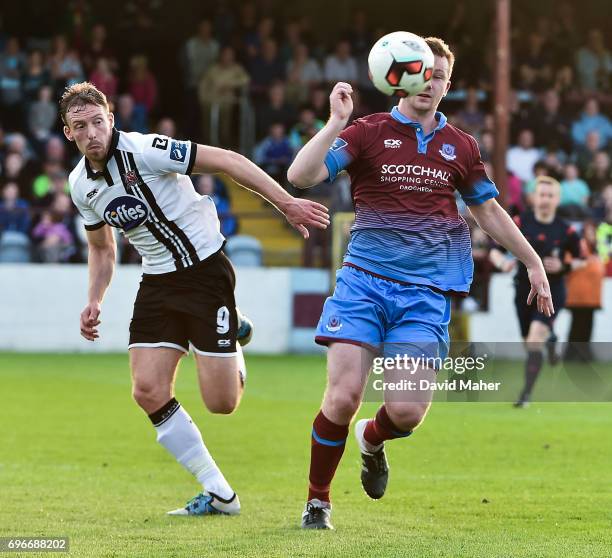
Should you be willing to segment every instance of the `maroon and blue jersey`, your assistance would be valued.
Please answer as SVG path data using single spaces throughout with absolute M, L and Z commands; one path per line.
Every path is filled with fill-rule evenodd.
M 458 212 L 455 196 L 456 190 L 467 205 L 478 205 L 498 195 L 496 187 L 486 174 L 476 140 L 471 136 L 448 123 L 442 113 L 436 112 L 437 127 L 429 135 L 424 134 L 421 124 L 408 120 L 395 106 L 391 113 L 377 113 L 357 120 L 336 138 L 325 159 L 330 181 L 344 169 L 350 176 L 355 219 L 344 263 L 385 278 L 411 284 L 425 285 L 444 292 L 468 293 L 473 275 L 473 266 L 469 228 Z

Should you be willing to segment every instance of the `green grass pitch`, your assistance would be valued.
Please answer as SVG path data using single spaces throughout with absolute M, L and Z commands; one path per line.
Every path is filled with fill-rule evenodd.
M 126 355 L 25 355 L 0 353 L 0 536 L 70 536 L 71 556 L 182 557 L 327 557 L 344 556 L 401 557 L 608 557 L 612 555 L 612 406 L 608 404 L 535 404 L 524 410 L 514 410 L 509 404 L 436 403 L 422 427 L 409 439 L 388 444 L 391 480 L 385 498 L 374 503 L 365 496 L 360 486 L 358 453 L 351 433 L 334 485 L 334 532 L 302 532 L 298 527 L 305 499 L 311 425 L 325 384 L 323 356 L 248 357 L 249 379 L 241 408 L 232 416 L 213 416 L 206 412 L 199 398 L 193 362 L 184 358 L 177 383 L 177 396 L 200 427 L 210 449 L 242 500 L 240 517 L 170 518 L 164 512 L 179 506 L 198 492 L 198 485 L 155 441 L 154 432 L 146 417 L 131 400 Z M 363 406 L 359 416 L 371 416 L 377 407 L 372 402 Z

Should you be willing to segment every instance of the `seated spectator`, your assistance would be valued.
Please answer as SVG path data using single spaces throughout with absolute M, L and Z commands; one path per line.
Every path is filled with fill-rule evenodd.
M 202 127 L 205 137 L 210 144 L 212 140 L 210 126 L 211 109 L 216 106 L 219 110 L 219 141 L 221 145 L 228 146 L 233 145 L 232 128 L 232 111 L 238 100 L 238 91 L 249 84 L 250 79 L 245 69 L 235 61 L 234 49 L 230 47 L 223 47 L 218 62 L 212 66 L 199 84 L 199 97 L 203 122 Z
M 584 110 L 580 118 L 573 123 L 571 133 L 575 145 L 579 147 L 584 146 L 586 142 L 587 134 L 592 131 L 597 131 L 599 135 L 599 142 L 598 149 L 606 148 L 612 136 L 612 124 L 606 116 L 600 113 L 599 102 L 594 98 L 589 98 L 584 105 Z
M 585 145 L 576 149 L 574 152 L 574 159 L 582 173 L 586 174 L 587 170 L 592 164 L 596 155 L 600 149 L 600 136 L 599 132 L 595 130 L 591 130 L 587 135 Z
M 57 104 L 52 99 L 52 90 L 50 86 L 43 86 L 38 93 L 38 100 L 31 104 L 28 111 L 28 126 L 31 136 L 38 142 L 45 142 L 50 136 L 57 122 L 58 116 Z
M 21 76 L 26 61 L 18 40 L 16 37 L 9 37 L 4 48 L 4 52 L 0 52 L 0 108 L 3 115 L 2 123 L 5 129 L 11 131 L 18 129 L 21 115 L 20 108 L 22 97 Z
M 545 43 L 545 38 L 540 32 L 531 32 L 528 37 L 527 43 L 519 54 L 516 67 L 518 68 L 518 81 L 517 85 L 519 89 L 531 91 L 541 91 L 551 85 L 552 77 L 552 70 L 550 50 Z
M 197 91 L 198 85 L 203 77 L 211 67 L 218 59 L 220 47 L 219 42 L 214 38 L 212 24 L 209 19 L 204 19 L 199 22 L 196 34 L 188 39 L 183 48 L 183 66 L 185 87 L 187 91 Z
M 290 144 L 296 153 L 324 126 L 324 122 L 316 118 L 315 112 L 311 106 L 305 105 L 300 111 L 298 122 L 292 128 L 289 135 Z
M 194 185 L 197 192 L 202 195 L 211 197 L 215 205 L 221 226 L 221 232 L 226 238 L 235 234 L 238 229 L 238 224 L 236 216 L 231 211 L 231 204 L 229 198 L 223 187 L 221 182 L 214 178 L 212 175 L 202 174 L 193 177 Z
M 484 120 L 485 114 L 479 107 L 478 90 L 472 87 L 467 89 L 465 103 L 463 108 L 454 116 L 458 127 L 473 135 L 479 136 L 484 127 Z
M 271 125 L 278 122 L 283 124 L 286 128 L 293 124 L 295 120 L 295 109 L 286 101 L 285 88 L 283 82 L 276 82 L 268 89 L 268 103 L 262 105 L 256 112 L 256 134 L 258 140 L 264 137 L 269 131 Z
M 3 186 L 0 201 L 0 237 L 4 231 L 10 231 L 19 232 L 28 236 L 30 225 L 30 218 L 29 205 L 26 200 L 19 198 L 19 186 L 14 182 L 9 181 Z
M 82 57 L 84 66 L 88 74 L 94 71 L 100 58 L 106 59 L 111 72 L 116 73 L 119 67 L 114 50 L 108 45 L 107 38 L 107 31 L 105 25 L 98 23 L 92 26 L 89 43 L 85 48 Z
M 57 200 L 50 209 L 43 211 L 40 221 L 34 228 L 32 232 L 32 238 L 36 243 L 39 260 L 44 263 L 58 263 L 68 261 L 75 251 L 74 238 L 69 229 L 69 227 L 64 221 L 66 214 L 65 212 L 66 204 L 70 207 L 70 200 L 65 194 L 63 199 L 59 195 Z
M 22 77 L 22 86 L 23 98 L 26 108 L 38 99 L 38 95 L 40 88 L 51 85 L 51 78 L 50 73 L 44 61 L 42 52 L 38 50 L 33 50 L 28 57 L 25 71 Z
M 586 45 L 578 50 L 576 58 L 576 70 L 580 83 L 584 89 L 593 91 L 600 90 L 606 90 L 610 84 L 610 75 L 612 72 L 612 56 L 605 46 L 603 34 L 599 29 L 590 29 L 588 36 L 588 41 Z
M 342 40 L 337 43 L 334 53 L 326 57 L 324 67 L 324 79 L 328 84 L 333 85 L 338 82 L 356 83 L 358 79 L 358 70 L 356 61 L 351 55 L 351 46 L 349 40 Z
M 119 96 L 115 113 L 115 127 L 120 130 L 126 132 L 133 132 L 148 133 L 146 115 L 142 108 L 136 106 L 131 95 L 124 94 Z
M 568 217 L 580 218 L 585 216 L 585 210 L 587 206 L 590 195 L 590 191 L 586 182 L 580 178 L 577 166 L 572 163 L 565 165 L 565 177 L 561 182 L 560 209 L 560 213 Z
M 44 161 L 51 161 L 59 163 L 63 169 L 68 168 L 66 146 L 65 140 L 53 134 L 47 141 L 44 150 Z M 82 155 L 79 154 L 79 160 Z
M 176 122 L 172 118 L 166 117 L 162 117 L 159 121 L 155 129 L 156 133 L 167 136 L 173 138 L 177 138 L 177 131 Z
M 255 29 L 250 32 L 247 32 L 244 36 L 244 44 L 247 57 L 252 60 L 261 55 L 266 41 L 273 39 L 274 25 L 274 20 L 269 17 L 265 17 L 260 20 Z
M 157 81 L 155 77 L 148 67 L 148 60 L 146 56 L 140 55 L 132 57 L 130 61 L 130 67 L 128 91 L 134 101 L 135 107 L 137 111 L 143 111 L 145 120 L 157 104 Z
M 528 181 L 523 184 L 523 192 L 529 206 L 533 206 L 533 195 L 535 191 L 536 182 L 538 177 L 543 176 L 552 176 L 550 168 L 546 162 L 542 161 L 537 161 L 533 168 L 533 173 L 534 177 Z
M 606 267 L 606 276 L 612 276 L 612 184 L 604 190 L 605 207 L 604 205 L 605 214 L 604 219 L 598 226 L 596 235 L 597 241 L 597 252 L 601 260 Z
M 4 163 L 2 177 L 5 181 L 15 182 L 18 185 L 20 193 L 20 197 L 28 197 L 28 190 L 32 177 L 32 171 L 27 167 L 22 155 L 19 153 L 8 153 L 5 158 Z
M 44 208 L 50 207 L 58 194 L 69 194 L 70 190 L 68 180 L 68 176 L 66 172 L 59 163 L 52 161 L 47 161 L 44 165 L 45 172 L 35 179 L 32 186 L 32 203 L 35 207 Z
M 294 151 L 285 132 L 285 127 L 283 123 L 274 123 L 270 127 L 268 136 L 261 141 L 254 149 L 253 160 L 257 164 L 266 172 L 274 178 L 278 183 L 285 183 L 287 170 L 294 156 Z
M 535 139 L 536 144 L 553 149 L 562 149 L 569 153 L 572 149 L 570 134 L 570 124 L 569 120 L 560 110 L 560 95 L 553 89 L 549 89 L 543 94 L 541 103 L 537 105 L 533 113 L 532 117 Z
M 270 84 L 276 81 L 284 80 L 285 76 L 285 67 L 279 55 L 276 41 L 271 38 L 267 38 L 262 44 L 259 54 L 253 58 L 249 66 L 249 73 L 251 77 L 251 90 L 254 96 L 259 99 L 262 98 Z
M 62 58 L 58 61 L 53 74 L 56 81 L 61 89 L 65 88 L 77 83 L 84 81 L 85 77 L 84 72 L 78 52 L 72 49 L 66 52 Z
M 479 144 L 481 155 L 481 159 L 485 162 L 490 162 L 493 160 L 494 152 L 494 133 L 490 131 L 486 131 L 481 134 Z
M 612 170 L 610 156 L 608 152 L 601 150 L 596 153 L 592 161 L 588 166 L 584 175 L 585 179 L 589 185 L 592 194 L 600 194 L 605 186 L 612 181 Z
M 534 147 L 534 138 L 532 130 L 524 129 L 519 134 L 517 144 L 508 150 L 506 158 L 506 165 L 509 171 L 518 177 L 523 182 L 528 182 L 534 178 L 533 169 L 535 164 L 540 158 L 542 154 L 540 149 Z
M 98 57 L 94 71 L 90 75 L 89 81 L 98 88 L 101 92 L 105 94 L 108 100 L 112 102 L 116 97 L 118 85 L 118 79 L 112 70 L 108 60 L 103 57 Z
M 319 64 L 314 58 L 310 57 L 308 47 L 302 43 L 298 43 L 293 50 L 293 55 L 287 64 L 287 83 L 288 95 L 296 105 L 306 102 L 308 97 L 308 92 L 315 86 L 322 82 L 323 78 L 323 74 Z
M 308 104 L 313 108 L 316 118 L 324 122 L 328 119 L 330 111 L 329 100 L 329 96 L 331 92 L 326 86 L 319 86 L 311 91 Z
M 284 25 L 284 39 L 282 42 L 280 49 L 280 55 L 281 59 L 285 65 L 295 56 L 297 48 L 299 50 L 300 45 L 304 44 L 302 38 L 302 29 L 300 21 L 296 19 L 292 19 Z

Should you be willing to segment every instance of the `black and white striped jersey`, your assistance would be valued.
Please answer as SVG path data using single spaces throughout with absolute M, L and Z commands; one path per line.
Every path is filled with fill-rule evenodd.
M 86 229 L 94 230 L 106 224 L 119 229 L 141 254 L 144 273 L 159 274 L 188 268 L 218 251 L 224 242 L 214 202 L 209 196 L 201 196 L 195 190 L 189 178 L 195 160 L 197 144 L 187 141 L 180 141 L 164 136 L 121 132 L 114 129 L 104 171 L 94 171 L 84 156 L 69 176 L 71 195 L 84 220 Z

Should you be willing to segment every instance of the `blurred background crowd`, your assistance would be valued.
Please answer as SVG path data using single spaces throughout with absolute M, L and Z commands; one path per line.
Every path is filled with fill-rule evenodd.
M 79 157 L 75 149 L 63 138 L 57 100 L 67 85 L 88 79 L 111 100 L 118 130 L 160 133 L 242 151 L 287 188 L 286 169 L 299 149 L 322 127 L 328 115 L 328 93 L 336 81 L 349 81 L 355 89 L 353 118 L 390 108 L 394 101 L 375 92 L 367 76 L 367 54 L 375 39 L 402 26 L 388 13 L 374 13 L 376 6 L 346 1 L 333 9 L 345 9 L 333 32 L 322 32 L 314 6 L 297 3 L 290 8 L 274 1 L 242 2 L 212 1 L 192 10 L 161 0 L 128 0 L 109 10 L 108 3 L 74 1 L 64 4 L 62 19 L 52 7 L 26 1 L 19 8 L 32 16 L 17 20 L 17 11 L 3 13 L 0 26 L 0 243 L 14 243 L 0 253 L 3 260 L 19 257 L 38 262 L 81 262 L 85 260 L 83 231 L 68 195 L 67 174 Z M 512 43 L 511 146 L 507 154 L 508 187 L 503 202 L 512 214 L 528 208 L 536 175 L 554 175 L 562 184 L 560 213 L 586 232 L 590 253 L 612 272 L 612 120 L 612 62 L 605 19 L 596 3 L 578 18 L 575 2 L 539 3 L 514 2 L 513 8 Z M 452 90 L 440 107 L 452 123 L 476 136 L 492 179 L 491 158 L 496 135 L 492 113 L 493 37 L 490 13 L 478 3 L 479 18 L 473 17 L 474 1 L 449 2 L 447 11 L 408 27 L 414 32 L 443 36 L 457 54 Z M 220 177 L 194 177 L 194 187 L 216 201 L 225 235 L 253 236 L 270 253 L 263 263 L 288 263 L 288 258 L 273 258 L 274 250 L 289 250 L 290 242 L 278 244 L 278 236 L 293 234 L 271 226 L 273 215 L 261 204 L 249 202 Z M 330 233 L 315 233 L 289 264 L 326 267 L 330 265 Z M 348 177 L 340 176 L 333 185 L 322 185 L 311 192 L 336 212 L 352 210 Z M 473 300 L 486 308 L 486 295 L 478 293 L 491 271 L 487 256 L 489 242 L 482 232 L 472 231 L 477 278 Z M 137 262 L 139 256 L 122 244 L 121 262 Z M 190 11 L 179 25 L 172 17 L 178 9 Z

